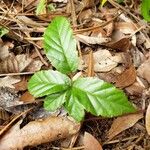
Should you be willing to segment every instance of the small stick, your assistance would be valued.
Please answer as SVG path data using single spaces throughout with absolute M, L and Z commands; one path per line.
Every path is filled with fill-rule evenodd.
M 0 74 L 0 77 L 5 76 L 13 76 L 24 75 L 28 75 L 36 73 L 34 72 L 23 72 L 19 73 L 12 73 Z

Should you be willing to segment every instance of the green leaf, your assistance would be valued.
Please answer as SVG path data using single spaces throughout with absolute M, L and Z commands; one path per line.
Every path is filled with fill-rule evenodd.
M 103 7 L 104 5 L 107 1 L 108 0 L 102 0 L 101 3 L 101 5 L 99 6 Z
M 70 79 L 65 75 L 57 71 L 48 70 L 46 71 L 40 71 L 34 74 L 31 78 L 28 84 L 28 89 L 30 93 L 36 97 L 41 97 L 47 95 L 48 95 L 62 91 L 66 90 L 70 85 L 71 83 Z
M 125 0 L 117 0 L 118 3 L 121 3 Z
M 47 13 L 46 12 L 46 4 L 47 0 L 39 0 L 39 2 L 36 9 L 36 15 L 39 15 Z
M 56 17 L 51 23 L 45 31 L 44 36 L 44 47 L 46 54 L 48 58 L 51 62 L 54 67 L 59 71 L 63 73 L 69 73 L 74 72 L 77 70 L 78 66 L 78 55 L 76 49 L 76 42 L 74 38 L 73 39 L 73 34 L 68 20 L 66 18 L 62 17 Z
M 141 9 L 141 13 L 145 20 L 149 22 L 150 20 L 150 0 L 142 0 Z
M 135 109 L 131 103 L 129 103 L 127 98 L 123 92 L 123 91 L 120 90 L 115 88 L 114 86 L 101 80 L 97 78 L 79 78 L 73 83 L 72 92 L 74 96 L 75 97 L 76 97 L 79 103 L 83 105 L 88 112 L 90 112 L 95 115 L 98 116 L 100 115 L 106 117 L 112 117 L 124 114 L 124 113 L 128 113 L 135 112 Z
M 75 120 L 79 122 L 82 121 L 85 115 L 84 107 L 80 104 L 77 98 L 71 90 L 69 91 L 68 91 L 67 95 L 67 99 L 64 106 L 66 109 L 69 115 L 73 117 Z
M 53 94 L 47 96 L 44 102 L 44 108 L 47 110 L 54 111 L 62 106 L 66 99 L 66 92 L 61 93 Z
M 0 26 L 0 37 L 1 37 L 8 33 L 10 31 L 5 28 Z
M 55 11 L 56 10 L 56 6 L 52 3 L 47 6 L 47 7 L 49 11 Z

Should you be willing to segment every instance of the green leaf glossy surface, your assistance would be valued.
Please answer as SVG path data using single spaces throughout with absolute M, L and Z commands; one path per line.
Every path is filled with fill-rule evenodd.
M 52 94 L 47 96 L 44 102 L 44 107 L 45 109 L 50 111 L 54 111 L 62 106 L 66 99 L 66 92 L 62 92 L 64 93 L 60 92 L 62 93 Z
M 93 78 L 89 77 L 87 78 L 80 78 L 75 81 L 73 85 L 72 92 L 74 96 L 78 101 L 79 103 L 83 105 L 86 110 L 86 111 L 90 112 L 95 115 L 98 116 L 100 115 L 106 117 L 112 117 L 124 114 L 125 113 L 130 113 L 135 112 L 135 108 L 133 106 L 128 100 L 124 93 L 120 90 L 116 88 L 112 85 L 101 80 L 97 78 Z
M 47 58 L 51 61 L 52 65 L 59 71 L 66 74 L 69 73 L 74 72 L 77 70 L 78 66 L 78 61 L 79 63 L 76 47 L 76 42 L 73 36 L 69 21 L 64 17 L 57 17 L 54 19 L 53 20 L 45 31 L 44 36 L 44 47 L 46 54 Z
M 141 9 L 141 13 L 145 20 L 149 22 L 150 22 L 150 0 L 142 0 Z
M 70 89 L 67 93 L 67 98 L 64 106 L 66 109 L 69 115 L 73 117 L 76 121 L 80 122 L 82 119 L 83 121 L 83 119 L 85 115 L 84 106 L 83 108 L 82 104 L 80 104 L 77 98 L 71 90 Z
M 71 83 L 70 79 L 66 75 L 61 73 L 57 71 L 49 70 L 45 71 L 40 71 L 34 74 L 31 78 L 28 84 L 28 89 L 30 93 L 36 97 L 41 97 L 47 95 L 48 95 L 59 92 L 66 90 L 70 85 Z

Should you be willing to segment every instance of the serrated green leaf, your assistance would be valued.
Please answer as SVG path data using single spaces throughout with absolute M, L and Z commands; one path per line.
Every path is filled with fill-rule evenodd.
M 78 78 L 74 83 L 72 88 L 72 92 L 80 103 L 84 106 L 87 111 L 90 112 L 95 115 L 98 116 L 100 115 L 106 117 L 112 117 L 124 114 L 124 113 L 128 113 L 135 112 L 135 108 L 133 106 L 128 100 L 124 93 L 121 90 L 117 89 L 112 85 L 101 80 L 97 78 Z
M 141 13 L 145 20 L 149 22 L 150 20 L 150 0 L 142 0 L 141 9 Z
M 73 39 L 73 34 L 68 20 L 66 18 L 62 17 L 56 17 L 51 23 L 45 31 L 44 36 L 44 47 L 46 54 L 48 58 L 51 62 L 54 67 L 59 71 L 63 73 L 69 73 L 74 72 L 77 70 L 78 66 L 78 55 L 76 49 L 76 42 L 74 38 Z
M 66 75 L 61 73 L 57 71 L 49 70 L 45 71 L 40 71 L 34 74 L 31 78 L 28 84 L 28 89 L 30 93 L 36 97 L 41 97 L 47 95 L 48 95 L 62 91 L 66 90 L 70 85 L 71 83 L 70 79 Z
M 45 109 L 50 111 L 54 111 L 62 106 L 66 99 L 66 92 L 62 92 L 64 93 L 60 92 L 62 93 L 52 94 L 47 96 L 44 102 L 44 107 Z
M 70 89 L 67 94 L 67 98 L 64 106 L 66 109 L 69 115 L 73 117 L 75 120 L 79 122 L 82 121 L 85 115 L 84 107 L 79 103 L 77 98 L 73 93 L 73 91 L 72 93 Z
M 39 2 L 36 9 L 36 15 L 39 15 L 47 13 L 46 12 L 46 4 L 47 0 L 39 0 Z

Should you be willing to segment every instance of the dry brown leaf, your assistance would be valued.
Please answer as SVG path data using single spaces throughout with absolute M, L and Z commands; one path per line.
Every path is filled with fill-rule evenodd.
M 19 96 L 14 89 L 5 87 L 6 88 L 1 87 L 0 90 L 0 107 L 4 108 L 4 109 L 9 111 L 8 107 L 10 107 L 22 104 L 24 102 L 20 102 L 19 100 Z M 14 108 L 13 111 L 10 111 L 14 113 Z M 8 80 L 7 82 L 9 82 Z
M 100 35 L 96 37 L 92 36 L 94 37 L 90 36 L 87 36 L 79 34 L 77 34 L 76 37 L 76 39 L 88 45 L 91 44 L 101 44 L 109 42 L 111 39 L 107 37 L 102 37 L 104 36 Z
M 29 66 L 24 70 L 27 72 L 35 72 L 40 70 L 43 65 L 43 63 L 39 60 L 35 60 L 31 62 Z
M 143 118 L 143 113 L 138 113 L 136 114 L 131 114 L 124 116 L 119 117 L 113 121 L 112 125 L 109 131 L 108 132 L 108 136 L 109 140 L 110 140 L 123 131 L 133 126 L 136 122 L 142 118 Z
M 147 60 L 141 65 L 140 66 L 137 71 L 138 75 L 143 78 L 146 79 L 150 84 L 150 58 Z
M 106 29 L 107 32 L 107 36 L 111 36 L 114 29 L 114 21 L 111 21 L 116 11 L 118 11 L 113 9 L 112 10 L 109 9 L 101 8 L 101 10 L 107 21 L 109 22 L 110 20 L 111 22 L 107 25 L 104 28 Z M 113 10 L 113 11 L 112 10 Z
M 23 101 L 24 103 L 31 102 L 32 102 L 36 99 L 27 91 L 20 97 L 20 101 Z
M 67 118 L 61 117 L 49 117 L 47 118 L 38 120 L 30 122 L 22 128 L 20 130 L 20 123 L 21 125 L 22 121 L 20 121 L 16 124 L 1 138 L 0 143 L 0 150 L 21 149 L 22 149 L 26 146 L 34 146 L 40 144 L 57 140 L 63 138 L 65 138 L 78 132 L 80 127 L 80 124 L 69 120 Z
M 20 81 L 20 79 L 17 79 L 13 77 L 7 76 L 3 78 L 0 78 L 0 87 L 3 87 L 16 88 L 12 85 Z
M 78 18 L 80 23 L 84 23 L 89 21 L 90 19 L 91 21 L 92 14 L 92 10 L 90 9 L 86 9 L 88 10 L 85 10 L 80 13 Z
M 83 143 L 85 147 L 84 150 L 102 150 L 102 146 L 101 145 L 94 136 L 93 137 L 90 133 L 86 132 L 85 133 L 83 139 Z
M 146 125 L 146 129 L 149 135 L 150 135 L 150 104 L 149 104 L 147 109 L 146 112 L 145 120 L 146 124 L 145 127 Z
M 144 87 L 139 84 L 140 83 L 136 81 L 136 82 L 124 89 L 131 95 L 141 96 L 144 89 Z
M 0 40 L 0 59 L 3 60 L 9 56 L 10 55 L 9 50 L 10 47 L 11 49 L 14 45 L 12 43 L 8 42 L 4 43 Z
M 119 53 L 114 56 L 112 56 L 110 52 L 107 50 L 99 50 L 93 53 L 94 63 L 94 71 L 97 72 L 107 72 L 114 68 L 119 64 L 117 63 L 121 63 L 122 61 L 122 57 Z
M 0 63 L 0 73 L 14 73 L 19 72 L 19 67 L 18 62 L 15 56 L 11 55 L 12 56 L 7 57 L 5 60 Z
M 105 46 L 107 46 L 111 48 L 119 51 L 126 52 L 128 50 L 129 50 L 131 43 L 129 39 L 130 38 L 123 38 L 115 42 L 109 43 Z
M 119 75 L 115 77 L 115 84 L 117 87 L 124 88 L 134 83 L 136 78 L 136 71 L 133 65 L 131 65 L 130 68 L 127 69 Z
M 28 83 L 26 78 L 23 78 L 21 81 L 15 84 L 14 85 L 16 91 L 25 91 L 27 88 L 27 83 Z
M 136 28 L 135 25 L 131 22 L 116 22 L 115 25 L 115 29 L 118 30 L 119 30 L 126 34 L 132 34 L 135 30 L 136 32 Z
M 25 70 L 29 65 L 32 61 L 32 58 L 29 57 L 25 54 L 20 54 L 22 55 L 17 55 L 16 58 L 18 62 L 19 68 L 19 72 L 21 72 Z

